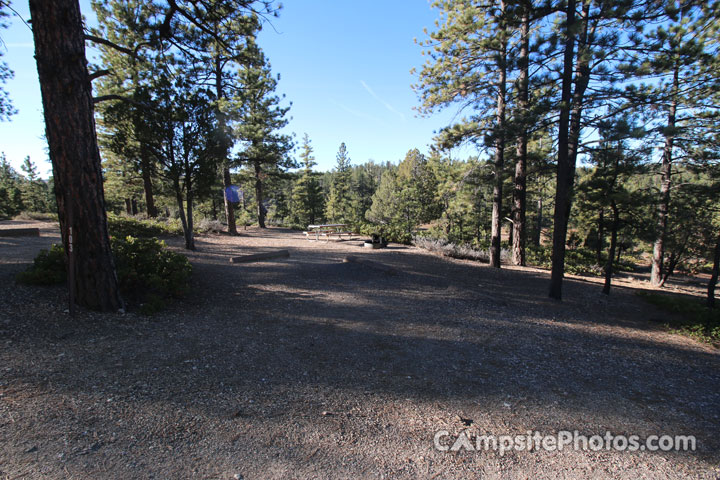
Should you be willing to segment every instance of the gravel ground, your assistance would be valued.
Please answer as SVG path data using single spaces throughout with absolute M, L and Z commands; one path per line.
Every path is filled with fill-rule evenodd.
M 510 267 L 499 271 L 471 262 L 445 259 L 408 246 L 372 251 L 362 249 L 360 240 L 311 243 L 295 231 L 247 229 L 241 237 L 200 236 L 197 252 L 189 254 L 194 270 L 191 294 L 159 315 L 79 313 L 75 318 L 68 317 L 65 289 L 16 286 L 12 277 L 59 236 L 53 224 L 33 223 L 43 229 L 41 238 L 0 238 L 0 478 L 107 478 L 308 479 L 629 478 L 716 478 L 720 477 L 720 358 L 718 350 L 659 328 L 663 314 L 639 300 L 628 286 L 618 286 L 607 299 L 594 282 L 566 280 L 562 304 L 547 299 L 548 272 Z M 695 435 L 698 449 L 694 452 L 542 451 L 437 451 L 432 443 L 436 431 L 449 431 L 443 445 L 460 434 L 524 435 L 529 431 L 551 436 L 564 429 L 586 435 Z M 229 256 L 268 251 L 278 248 L 290 249 L 289 259 L 230 265 Z M 394 275 L 342 260 L 350 253 L 395 268 Z M 167 241 L 179 250 L 180 238 Z

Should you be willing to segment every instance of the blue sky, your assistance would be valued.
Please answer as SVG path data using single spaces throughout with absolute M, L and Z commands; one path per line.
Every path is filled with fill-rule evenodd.
M 427 0 L 368 0 L 361 2 L 346 0 L 287 0 L 279 17 L 264 27 L 258 41 L 272 64 L 273 72 L 282 75 L 277 91 L 293 104 L 289 114 L 292 119 L 286 130 L 297 134 L 298 142 L 306 132 L 310 137 L 320 171 L 332 168 L 339 145 L 345 141 L 353 164 L 359 164 L 372 159 L 379 162 L 401 160 L 409 149 L 417 148 L 426 153 L 435 131 L 451 122 L 456 112 L 452 110 L 421 119 L 413 109 L 419 102 L 410 85 L 418 79 L 410 73 L 410 68 L 421 66 L 424 60 L 421 47 L 414 43 L 414 38 L 424 39 L 423 28 L 432 29 L 437 15 Z M 46 161 L 41 102 L 30 30 L 18 18 L 13 18 L 11 28 L 0 32 L 6 47 L 4 59 L 15 72 L 15 77 L 6 86 L 19 113 L 9 122 L 0 122 L 0 148 L 17 169 L 27 154 L 40 165 L 43 176 L 47 176 L 51 165 Z M 25 19 L 29 18 L 27 2 L 16 1 L 11 4 Z M 92 23 L 93 17 L 88 0 L 81 0 L 81 9 Z M 463 157 L 474 152 L 458 150 L 452 156 Z

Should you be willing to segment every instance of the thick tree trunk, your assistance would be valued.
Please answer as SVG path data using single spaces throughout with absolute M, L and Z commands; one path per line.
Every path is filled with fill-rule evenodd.
M 512 261 L 514 265 L 526 265 L 525 251 L 526 247 L 526 181 L 528 130 L 527 122 L 529 99 L 529 62 L 528 58 L 529 52 L 529 18 L 528 5 L 524 5 L 521 29 L 521 45 L 519 62 L 520 72 L 518 80 L 518 108 L 521 121 L 520 133 L 517 139 L 516 156 L 513 197 L 512 250 Z
M 569 217 L 571 188 L 573 181 L 574 167 L 571 163 L 572 159 L 570 152 L 569 130 L 570 124 L 570 112 L 572 97 L 572 77 L 574 65 L 575 33 L 576 24 L 575 13 L 576 4 L 575 0 L 568 0 L 567 7 L 561 98 L 558 128 L 558 153 L 556 187 L 553 233 L 553 241 L 550 297 L 558 300 L 562 299 L 562 281 L 564 274 L 564 265 L 567 229 L 567 218 Z
M 260 228 L 266 228 L 265 221 L 265 208 L 263 204 L 263 188 L 261 176 L 261 167 L 259 161 L 254 161 L 255 179 L 255 188 L 257 207 L 258 224 Z
M 665 238 L 667 231 L 668 214 L 669 210 L 673 154 L 674 136 L 674 132 L 676 120 L 677 98 L 679 86 L 679 69 L 676 64 L 673 77 L 672 97 L 668 114 L 668 123 L 665 135 L 665 143 L 662 161 L 661 174 L 660 201 L 658 207 L 658 215 L 656 231 L 656 238 L 653 248 L 653 255 L 650 281 L 653 286 L 661 286 L 662 282 L 662 276 Z
M 506 87 L 506 57 L 507 41 L 502 30 L 499 35 L 503 35 L 501 51 L 498 56 L 498 88 L 495 137 L 495 182 L 493 190 L 493 197 L 491 227 L 490 267 L 501 268 L 501 228 L 503 173 L 504 165 L 505 131 Z M 503 0 L 500 1 L 501 16 L 505 11 L 505 5 Z
M 617 245 L 617 239 L 620 222 L 619 215 L 619 211 L 615 201 L 613 198 L 611 205 L 613 216 L 611 227 L 611 240 L 608 253 L 608 256 L 605 268 L 605 281 L 602 293 L 609 296 L 613 271 L 613 261 L 615 257 L 615 252 Z
M 708 283 L 707 296 L 707 304 L 708 308 L 715 308 L 715 291 L 720 271 L 720 234 L 719 232 L 716 244 L 714 250 L 714 255 L 713 266 L 711 275 L 710 279 Z
M 124 199 L 126 212 L 128 215 L 132 215 L 132 209 L 131 200 L 130 198 L 126 198 Z
M 100 156 L 98 151 L 90 80 L 87 72 L 83 29 L 78 0 L 58 0 L 52 1 L 30 0 L 29 5 L 32 20 L 36 59 L 39 77 L 50 157 L 52 162 L 58 210 L 63 242 L 68 253 L 68 227 L 72 227 L 74 250 L 74 271 L 69 277 L 74 278 L 74 284 L 70 285 L 75 301 L 82 306 L 104 311 L 119 310 L 122 306 L 108 234 Z M 68 210 L 72 210 L 72 225 L 68 225 Z
M 228 233 L 232 235 L 238 235 L 233 203 L 228 200 L 228 188 L 232 186 L 230 171 L 226 161 L 223 165 L 223 172 L 224 200 L 225 211 L 228 228 Z
M 139 213 L 138 208 L 137 200 L 134 196 L 132 199 L 131 197 L 131 211 L 133 216 L 137 215 Z
M 157 217 L 158 213 L 154 201 L 154 196 L 152 180 L 152 174 L 151 161 L 148 156 L 143 147 L 142 159 L 141 157 L 141 165 L 143 182 L 143 186 L 146 204 L 146 209 L 148 217 Z

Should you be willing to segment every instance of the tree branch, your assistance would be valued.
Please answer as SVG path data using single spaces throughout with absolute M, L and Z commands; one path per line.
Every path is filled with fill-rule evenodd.
M 99 37 L 86 33 L 84 36 L 85 40 L 91 41 L 91 42 L 108 46 L 123 53 L 127 54 L 133 57 L 137 57 L 137 52 L 125 47 L 116 44 L 106 39 Z

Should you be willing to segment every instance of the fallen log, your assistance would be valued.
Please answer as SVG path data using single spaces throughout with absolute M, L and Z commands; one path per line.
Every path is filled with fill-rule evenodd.
M 239 256 L 230 258 L 230 263 L 243 263 L 256 262 L 260 261 L 273 259 L 278 258 L 285 258 L 290 256 L 289 250 L 278 250 L 280 251 L 269 252 Z
M 345 263 L 354 263 L 362 265 L 385 273 L 389 275 L 395 275 L 399 272 L 392 267 L 375 261 L 370 260 L 355 256 L 347 256 L 343 259 Z
M 40 233 L 39 228 L 12 228 L 8 229 L 0 229 L 0 237 L 19 237 L 26 236 L 39 237 Z

